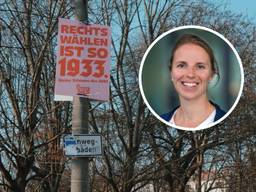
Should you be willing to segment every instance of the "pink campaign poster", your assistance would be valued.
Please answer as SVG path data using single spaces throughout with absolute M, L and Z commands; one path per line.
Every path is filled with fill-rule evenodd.
M 57 61 L 55 85 L 55 95 L 64 96 L 76 96 L 88 98 L 96 100 L 105 101 L 109 101 L 109 89 L 110 67 L 110 48 L 111 40 L 110 27 L 106 26 L 91 24 L 87 25 L 78 21 L 71 20 L 67 19 L 59 18 L 58 29 L 58 38 Z

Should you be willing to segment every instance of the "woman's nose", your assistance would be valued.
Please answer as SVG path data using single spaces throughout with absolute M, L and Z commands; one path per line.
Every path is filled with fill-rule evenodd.
M 187 76 L 191 78 L 195 77 L 195 69 L 193 68 L 188 68 L 187 71 Z

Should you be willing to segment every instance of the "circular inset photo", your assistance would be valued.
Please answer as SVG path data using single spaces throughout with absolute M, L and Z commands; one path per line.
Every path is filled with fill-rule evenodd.
M 143 57 L 139 73 L 139 78 L 140 90 L 145 103 L 152 113 L 161 121 L 169 126 L 179 129 L 192 131 L 204 129 L 214 126 L 224 120 L 233 110 L 237 104 L 241 96 L 244 82 L 244 75 L 241 60 L 233 45 L 221 34 L 211 29 L 205 27 L 190 25 L 175 28 L 159 36 L 149 47 Z

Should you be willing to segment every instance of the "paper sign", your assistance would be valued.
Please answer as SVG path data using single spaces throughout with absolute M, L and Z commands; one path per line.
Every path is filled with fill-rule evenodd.
M 55 84 L 55 95 L 84 97 L 97 100 L 108 101 L 109 99 L 109 89 L 110 67 L 110 46 L 111 42 L 110 29 L 108 26 L 96 25 L 93 24 L 87 25 L 79 21 L 75 21 L 59 18 L 58 31 L 58 39 L 57 62 Z
M 95 135 L 81 134 L 79 135 L 65 135 L 63 139 L 64 139 L 64 151 L 66 156 L 93 156 L 102 155 L 102 148 L 101 135 Z

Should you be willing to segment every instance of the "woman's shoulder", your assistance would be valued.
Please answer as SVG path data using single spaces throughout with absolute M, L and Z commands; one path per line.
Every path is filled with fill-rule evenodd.
M 223 117 L 226 113 L 225 111 L 220 108 L 220 106 L 215 103 L 211 101 L 210 101 L 213 106 L 214 104 L 214 106 L 216 110 L 216 114 L 214 118 L 214 121 L 216 121 Z
M 172 110 L 169 112 L 165 113 L 159 116 L 163 119 L 164 119 L 164 120 L 169 122 L 171 119 L 174 113 L 179 106 L 177 107 L 176 107 Z
M 226 113 L 226 112 L 219 107 L 217 108 L 216 109 L 216 113 L 214 121 L 216 121 L 223 117 Z

